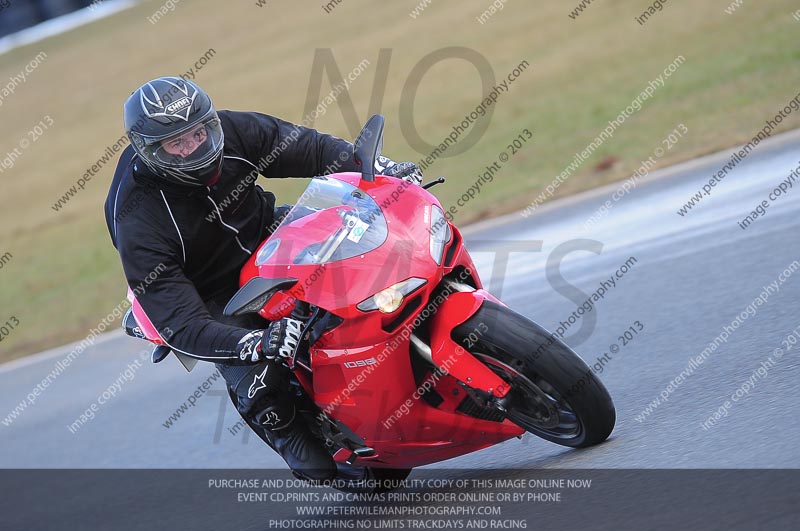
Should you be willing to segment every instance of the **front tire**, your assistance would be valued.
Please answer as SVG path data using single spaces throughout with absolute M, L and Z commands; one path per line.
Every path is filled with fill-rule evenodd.
M 615 408 L 607 390 L 586 364 L 564 343 L 557 338 L 549 345 L 551 334 L 535 323 L 506 307 L 486 300 L 479 310 L 466 322 L 453 330 L 452 338 L 511 385 L 512 389 L 501 403 L 507 418 L 527 431 L 547 440 L 568 447 L 581 448 L 595 445 L 607 439 L 614 427 L 616 418 Z

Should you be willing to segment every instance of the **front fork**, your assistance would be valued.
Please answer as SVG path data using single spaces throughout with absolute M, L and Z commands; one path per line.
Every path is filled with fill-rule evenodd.
M 449 280 L 444 283 L 445 292 L 449 293 L 431 318 L 430 329 L 430 346 L 412 334 L 412 341 L 419 352 L 430 362 L 444 372 L 449 374 L 474 392 L 474 396 L 481 399 L 484 404 L 491 403 L 500 409 L 504 409 L 504 399 L 510 390 L 510 385 L 477 359 L 461 345 L 455 342 L 451 336 L 453 330 L 471 318 L 480 308 L 484 301 L 489 300 L 500 304 L 504 304 L 487 291 Z

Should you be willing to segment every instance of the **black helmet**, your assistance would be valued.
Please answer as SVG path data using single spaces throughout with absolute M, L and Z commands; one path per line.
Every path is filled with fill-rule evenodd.
M 136 152 L 144 164 L 157 175 L 185 185 L 203 186 L 213 184 L 221 172 L 224 136 L 220 122 L 210 97 L 193 82 L 176 77 L 163 77 L 145 83 L 128 98 L 124 105 L 124 124 L 126 132 Z

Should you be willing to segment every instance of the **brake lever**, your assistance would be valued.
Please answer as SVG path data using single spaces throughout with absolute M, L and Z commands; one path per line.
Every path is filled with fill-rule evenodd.
M 442 176 L 441 176 L 436 179 L 432 181 L 422 185 L 422 188 L 427 190 L 438 184 L 444 183 L 446 179 Z
M 292 317 L 305 322 L 301 331 L 299 340 L 290 358 L 290 363 L 288 363 L 290 370 L 295 370 L 295 361 L 301 348 L 306 348 L 310 347 L 309 340 L 311 331 L 314 324 L 318 321 L 321 316 L 320 308 L 315 306 L 309 316 L 301 315 L 303 312 L 297 307 L 308 303 L 298 302 L 292 313 Z

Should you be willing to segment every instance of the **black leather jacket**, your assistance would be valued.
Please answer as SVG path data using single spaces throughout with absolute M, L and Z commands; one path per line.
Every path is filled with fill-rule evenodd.
M 150 173 L 128 145 L 121 155 L 105 205 L 106 220 L 112 240 L 119 253 L 127 281 L 148 316 L 172 349 L 196 358 L 219 363 L 239 363 L 238 342 L 252 330 L 224 324 L 211 317 L 205 302 L 230 297 L 238 288 L 239 270 L 273 228 L 275 196 L 254 184 L 259 173 L 267 178 L 306 177 L 342 171 L 360 171 L 352 156 L 352 146 L 349 142 L 263 114 L 250 112 L 219 111 L 225 138 L 223 172 L 214 186 L 194 188 L 173 184 Z

